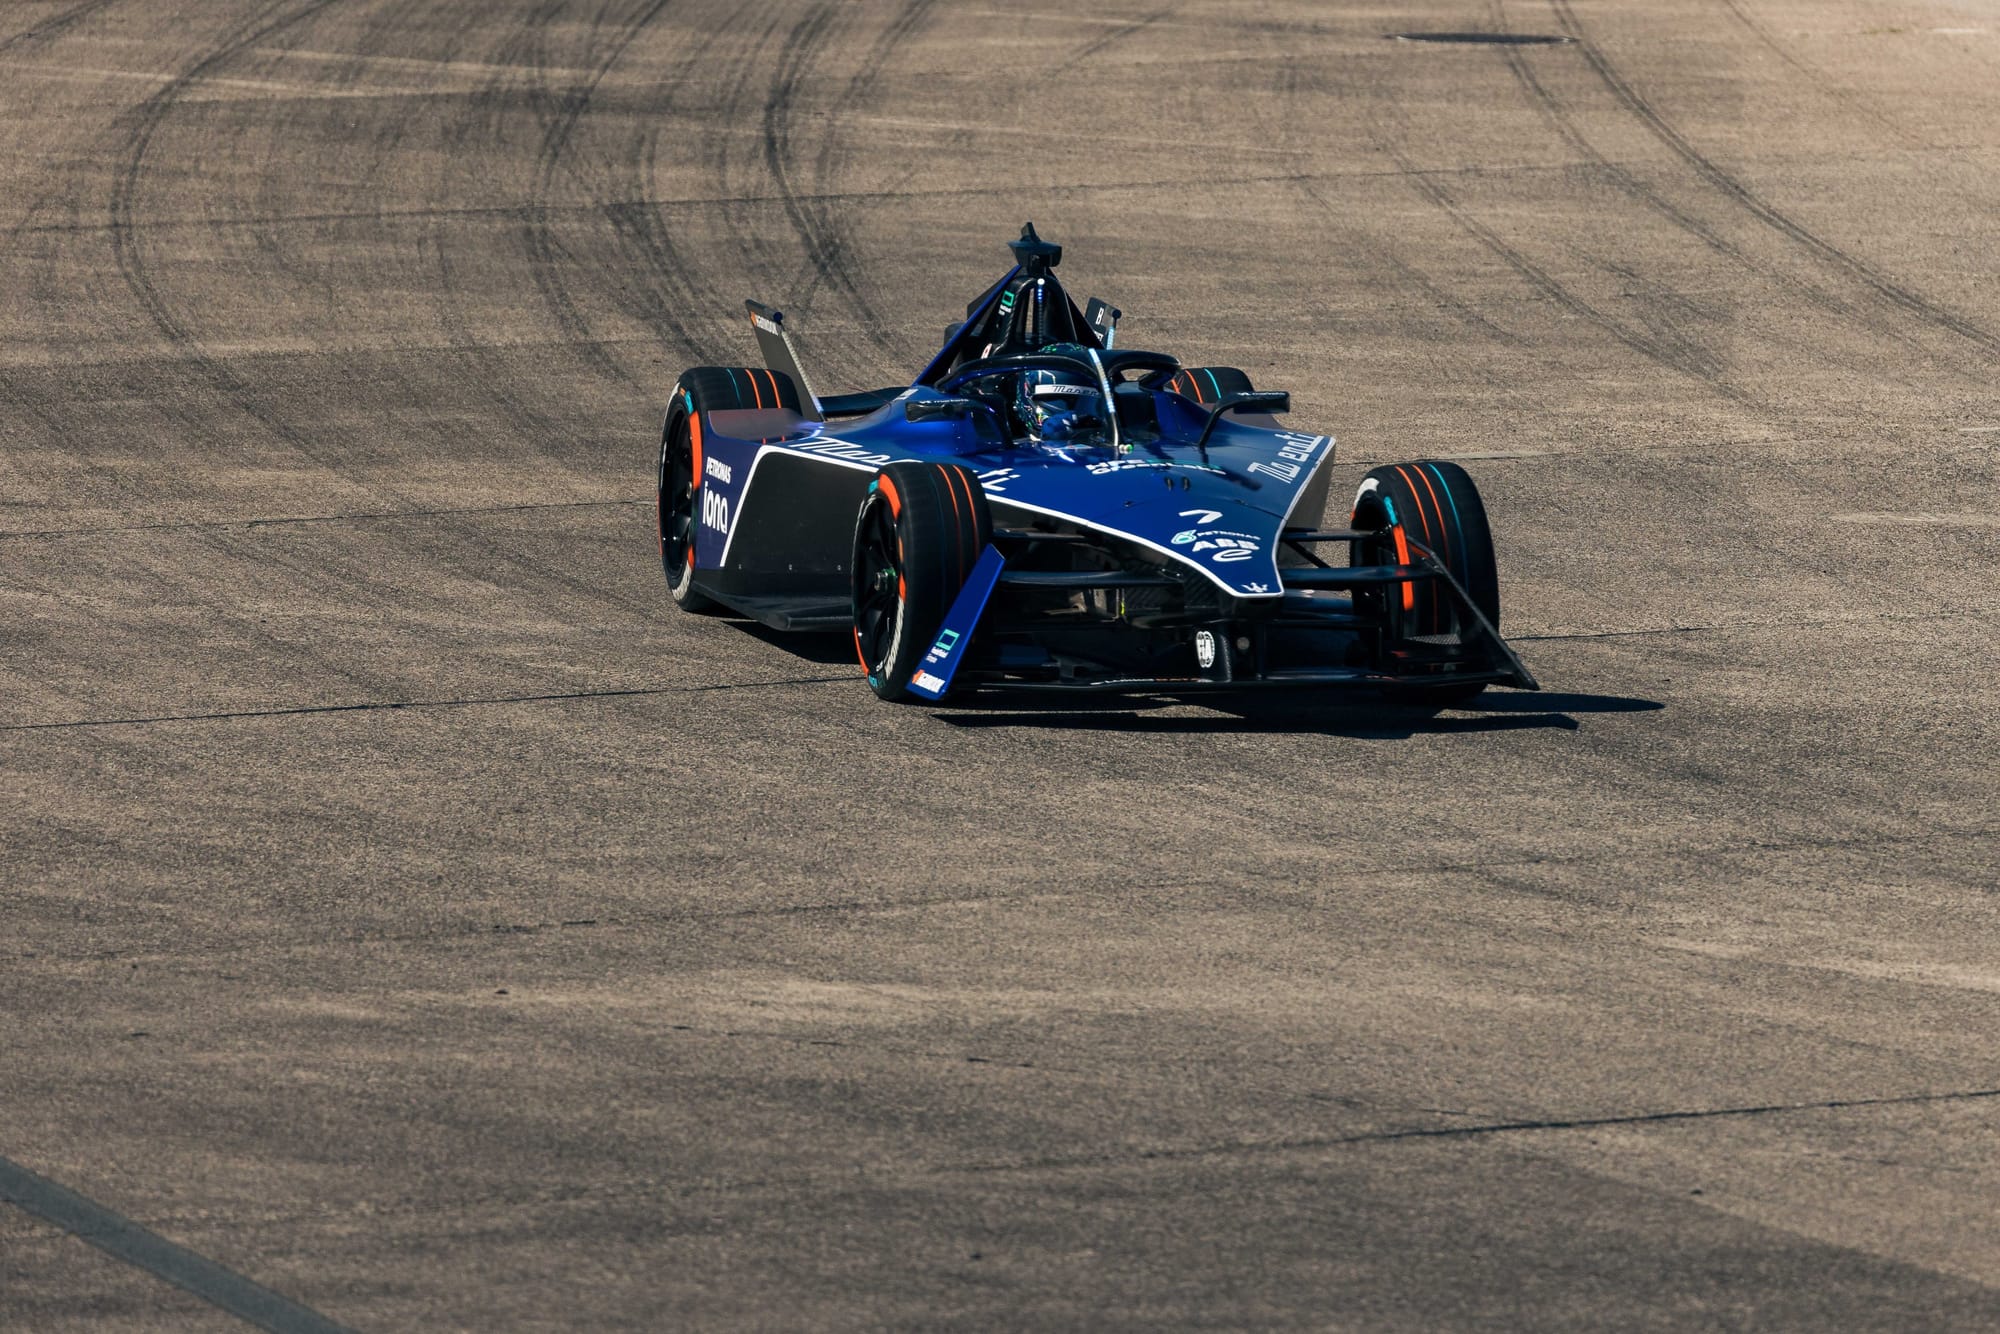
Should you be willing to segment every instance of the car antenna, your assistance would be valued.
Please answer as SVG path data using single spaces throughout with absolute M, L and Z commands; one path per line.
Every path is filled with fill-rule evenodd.
M 1008 243 L 1024 276 L 1032 278 L 1048 276 L 1053 269 L 1059 265 L 1062 255 L 1062 245 L 1042 241 L 1036 233 L 1033 223 L 1030 221 L 1024 224 L 1019 240 Z

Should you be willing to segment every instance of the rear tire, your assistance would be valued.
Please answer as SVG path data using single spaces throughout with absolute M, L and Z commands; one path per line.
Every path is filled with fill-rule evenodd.
M 1500 622 L 1498 575 L 1489 523 L 1478 490 L 1468 475 L 1455 462 L 1427 461 L 1378 467 L 1367 473 L 1357 493 L 1351 523 L 1354 528 L 1381 532 L 1364 544 L 1360 559 L 1367 564 L 1412 564 L 1412 541 L 1421 544 L 1446 568 L 1497 632 Z M 1367 595 L 1372 606 L 1382 614 L 1392 639 L 1413 639 L 1452 634 L 1465 638 L 1473 629 L 1458 612 L 1453 599 L 1433 581 L 1413 581 Z M 1443 705 L 1468 701 L 1484 689 L 1483 684 L 1401 688 L 1391 694 L 1416 702 Z
M 871 687 L 880 699 L 892 701 L 907 699 L 910 680 L 979 557 L 991 540 L 991 519 L 978 476 L 958 464 L 906 461 L 889 464 L 872 481 L 857 515 L 852 562 L 854 637 L 857 655 Z
M 797 391 L 788 375 L 763 369 L 697 367 L 683 373 L 673 390 L 665 419 L 656 474 L 659 548 L 670 597 L 684 610 L 702 614 L 720 609 L 718 604 L 695 587 L 694 546 L 701 501 L 700 414 L 715 411 L 755 408 L 800 410 Z

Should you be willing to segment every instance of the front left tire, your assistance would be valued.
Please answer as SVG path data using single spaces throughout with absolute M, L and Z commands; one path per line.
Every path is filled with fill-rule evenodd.
M 911 678 L 992 535 L 990 515 L 979 479 L 971 470 L 958 464 L 906 461 L 887 465 L 870 484 L 857 515 L 851 565 L 855 648 L 869 685 L 879 698 L 894 702 L 908 698 Z

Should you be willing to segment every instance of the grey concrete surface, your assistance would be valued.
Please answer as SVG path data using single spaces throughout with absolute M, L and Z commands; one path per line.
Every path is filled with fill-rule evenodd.
M 0 1154 L 341 1323 L 365 1330 L 636 1328 L 1993 1328 L 2000 1321 L 2000 828 L 1994 718 L 2000 557 L 2000 7 L 1982 2 L 1125 3 L 486 2 L 68 0 L 0 11 Z M 1342 442 L 1337 498 L 1377 460 L 1462 456 L 1486 493 L 1500 543 L 1507 628 L 1548 689 L 1435 715 L 1333 700 L 923 710 L 877 705 L 836 643 L 790 642 L 670 607 L 653 556 L 649 458 L 665 393 L 681 366 L 752 359 L 741 299 L 783 305 L 829 387 L 906 377 L 1026 217 L 1068 247 L 1064 276 L 1125 308 L 1127 340 L 1246 369 Z M 232 1328 L 222 1314 L 21 1211 L 0 1209 L 0 1327 L 30 1329 Z M 1551 33 L 1564 46 L 1435 46 L 1383 39 L 1410 29 Z

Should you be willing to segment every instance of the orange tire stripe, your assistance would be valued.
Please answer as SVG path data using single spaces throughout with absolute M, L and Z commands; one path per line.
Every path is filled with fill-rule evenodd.
M 1409 554 L 1403 526 L 1397 523 L 1392 529 L 1398 564 L 1409 565 Z M 1404 581 L 1401 586 L 1403 607 L 1406 612 L 1414 609 L 1414 584 L 1410 581 Z
M 1422 494 L 1401 465 L 1396 465 L 1396 471 L 1403 479 L 1409 495 L 1417 511 L 1423 533 L 1424 545 L 1435 553 L 1437 546 L 1432 537 L 1428 516 L 1423 501 Z M 1435 610 L 1433 609 L 1431 620 L 1435 621 Z
M 879 487 L 882 493 L 887 497 L 893 516 L 900 517 L 901 500 L 894 483 L 888 476 L 884 475 L 879 478 Z
M 1417 469 L 1417 475 L 1424 483 L 1426 489 L 1430 494 L 1432 508 L 1439 514 L 1440 520 L 1438 535 L 1439 539 L 1440 553 L 1444 558 L 1446 565 L 1450 565 L 1449 535 L 1443 521 L 1444 507 L 1434 488 L 1422 469 Z
M 1431 532 L 1427 514 L 1422 501 L 1422 494 L 1417 489 L 1416 484 L 1412 482 L 1402 466 L 1395 464 L 1395 470 L 1404 481 L 1418 512 L 1426 546 L 1432 546 Z
M 968 550 L 968 577 L 970 572 L 970 565 L 984 553 L 979 538 L 978 511 L 974 496 L 972 475 L 969 470 L 961 467 L 955 470 L 958 484 L 964 492 L 967 516 Z
M 1430 494 L 1432 507 L 1439 516 L 1438 536 L 1439 554 L 1448 570 L 1452 564 L 1449 542 L 1449 533 L 1444 521 L 1444 507 L 1435 489 L 1422 468 L 1415 468 L 1416 474 Z M 1432 600 L 1434 630 L 1440 633 L 1444 631 L 1445 609 L 1445 598 L 1436 595 Z
M 691 486 L 691 496 L 698 509 L 702 486 L 704 455 L 700 412 L 694 412 L 689 418 L 692 469 Z M 698 518 L 688 534 L 686 561 L 687 568 L 692 572 L 695 562 L 695 550 L 699 525 Z
M 967 573 L 965 544 L 963 536 L 969 516 L 969 497 L 966 511 L 962 517 L 958 493 L 958 487 L 962 480 L 957 476 L 957 469 L 947 466 L 943 469 L 947 493 L 953 509 L 956 530 L 954 536 L 955 565 L 959 582 L 962 586 Z

